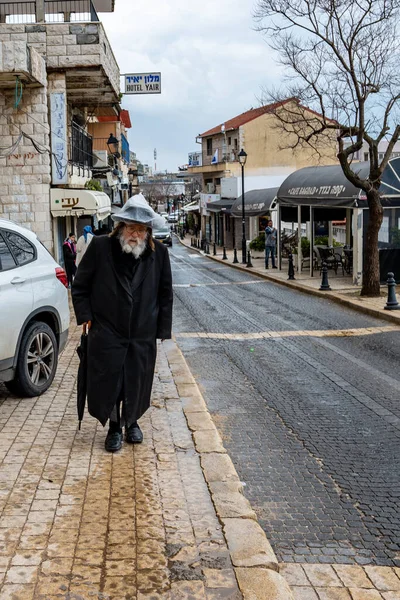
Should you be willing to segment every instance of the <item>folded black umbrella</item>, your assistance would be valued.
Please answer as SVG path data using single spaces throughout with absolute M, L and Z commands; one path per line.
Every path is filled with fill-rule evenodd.
M 83 418 L 85 407 L 87 391 L 87 347 L 88 337 L 87 333 L 81 336 L 80 344 L 77 348 L 77 352 L 80 359 L 80 363 L 78 371 L 77 392 L 77 408 L 79 423 L 79 431 L 81 428 L 81 422 Z

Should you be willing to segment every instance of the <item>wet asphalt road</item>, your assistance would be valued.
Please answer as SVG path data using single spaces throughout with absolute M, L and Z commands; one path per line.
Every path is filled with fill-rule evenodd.
M 175 288 L 174 333 L 202 392 L 240 477 L 246 484 L 245 491 L 280 561 L 394 565 L 400 566 L 400 331 L 345 337 L 291 337 L 256 339 L 213 339 L 179 336 L 183 333 L 254 333 L 386 327 L 388 323 L 349 310 L 325 300 L 299 293 L 209 260 L 176 242 L 170 251 Z

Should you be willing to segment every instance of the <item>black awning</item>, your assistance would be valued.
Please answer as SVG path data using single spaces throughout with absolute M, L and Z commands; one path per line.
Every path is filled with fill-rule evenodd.
M 280 205 L 305 205 L 333 207 L 353 207 L 364 202 L 359 198 L 364 193 L 358 188 L 357 188 L 346 179 L 340 165 L 330 165 L 328 166 L 305 167 L 294 172 L 287 177 L 280 187 L 277 194 Z M 369 163 L 360 163 L 354 170 L 364 177 L 368 174 Z
M 253 190 L 244 193 L 245 215 L 248 217 L 261 216 L 266 214 L 270 209 L 273 202 L 277 198 L 278 187 L 272 188 Z M 239 196 L 234 202 L 230 213 L 235 217 L 242 217 L 242 196 Z
M 218 212 L 222 211 L 228 213 L 230 212 L 233 202 L 234 204 L 235 199 L 223 198 L 221 198 L 221 199 L 214 202 L 210 203 L 207 204 L 207 210 L 213 212 Z
M 347 180 L 339 164 L 326 166 L 306 167 L 294 172 L 287 177 L 280 187 L 277 194 L 280 205 L 295 206 L 309 205 L 314 207 L 339 208 L 354 207 L 367 208 L 366 194 Z M 400 158 L 395 158 L 390 161 L 383 174 L 381 188 L 383 206 L 400 206 Z M 353 164 L 353 170 L 365 179 L 369 175 L 369 162 Z

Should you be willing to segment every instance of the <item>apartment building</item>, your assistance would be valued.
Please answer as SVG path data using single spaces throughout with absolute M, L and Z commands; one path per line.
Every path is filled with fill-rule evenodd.
M 119 118 L 120 80 L 119 68 L 97 11 L 109 12 L 114 10 L 114 0 L 75 0 L 54 2 L 45 0 L 20 3 L 0 3 L 0 120 L 3 137 L 0 159 L 0 214 L 34 230 L 46 246 L 58 260 L 62 260 L 62 243 L 69 231 L 79 232 L 88 221 L 101 222 L 111 214 L 111 200 L 107 193 L 86 189 L 85 185 L 92 179 L 95 156 L 93 134 L 89 129 L 89 123 L 108 117 Z
M 241 235 L 241 221 L 231 217 L 230 209 L 234 201 L 241 193 L 241 168 L 238 157 L 240 150 L 244 149 L 247 154 L 244 183 L 245 192 L 278 187 L 290 173 L 302 167 L 318 164 L 331 164 L 337 162 L 335 135 L 332 135 L 331 143 L 320 147 L 318 157 L 311 148 L 303 148 L 291 149 L 295 138 L 293 134 L 283 134 L 276 113 L 279 107 L 287 103 L 299 103 L 294 99 L 289 99 L 284 102 L 252 109 L 225 121 L 199 135 L 197 140 L 201 145 L 201 166 L 188 166 L 188 173 L 201 175 L 202 179 L 201 212 L 202 236 L 232 248 Z M 248 239 L 255 237 L 264 225 L 265 212 L 246 220 L 246 235 Z M 305 113 L 309 113 L 313 120 L 320 115 L 302 106 Z

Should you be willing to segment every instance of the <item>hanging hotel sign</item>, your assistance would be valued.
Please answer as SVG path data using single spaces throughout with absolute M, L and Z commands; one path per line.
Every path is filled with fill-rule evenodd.
M 137 73 L 125 74 L 125 94 L 131 94 L 135 95 L 140 94 L 161 94 L 161 72 L 153 72 L 151 73 Z
M 53 185 L 68 184 L 68 159 L 67 136 L 67 120 L 66 97 L 65 92 L 54 92 L 50 94 L 50 116 L 51 142 L 52 182 Z
M 191 167 L 198 167 L 202 166 L 202 153 L 200 152 L 192 152 L 188 154 L 188 166 Z

